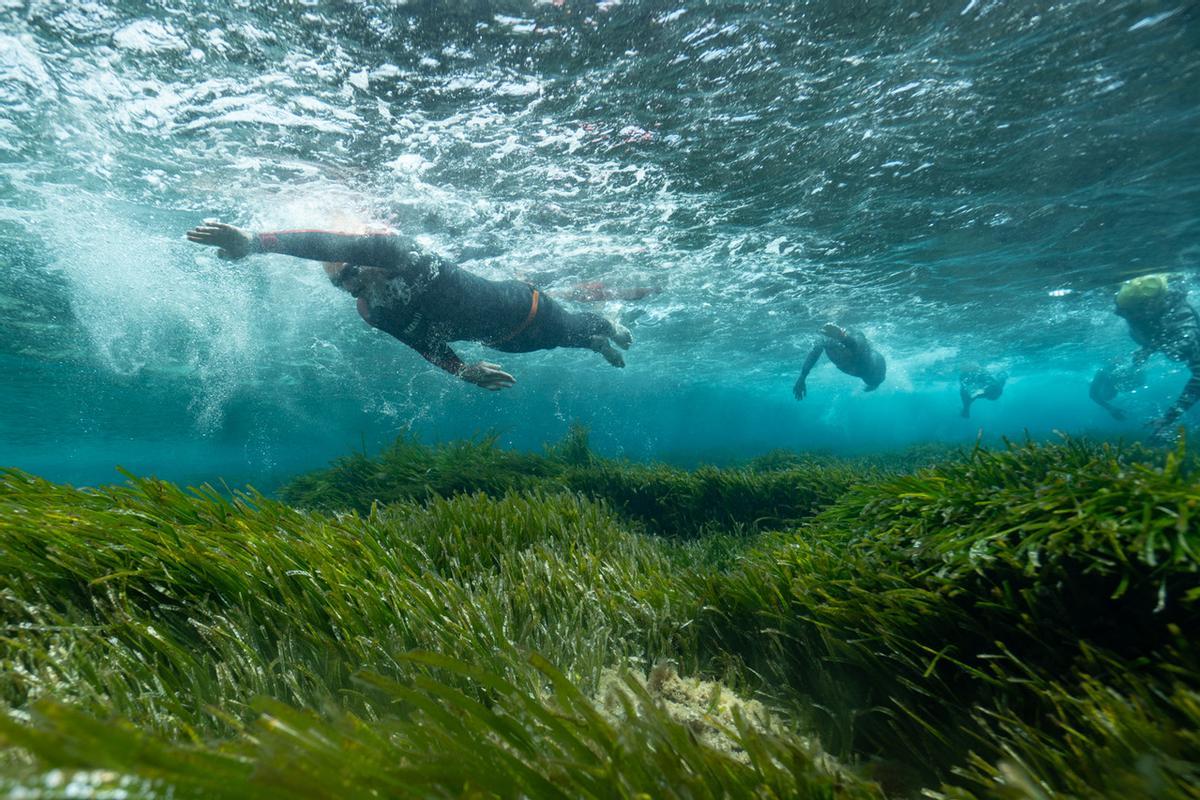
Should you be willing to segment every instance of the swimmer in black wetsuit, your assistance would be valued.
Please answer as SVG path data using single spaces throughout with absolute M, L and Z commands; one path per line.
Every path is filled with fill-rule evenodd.
M 628 329 L 591 312 L 569 312 L 545 294 L 522 281 L 489 281 L 419 248 L 413 241 L 388 233 L 356 234 L 304 230 L 253 233 L 219 222 L 207 222 L 186 233 L 189 241 L 220 248 L 221 258 L 233 260 L 257 253 L 277 253 L 323 262 L 332 283 L 357 298 L 358 312 L 366 322 L 413 348 L 431 363 L 473 384 L 492 390 L 513 386 L 515 378 L 490 362 L 463 363 L 448 344 L 454 341 L 476 341 L 503 352 L 523 352 L 560 347 L 586 348 L 601 354 L 613 366 L 624 367 L 624 359 L 612 344 L 626 350 L 633 341 Z
M 882 355 L 876 351 L 860 331 L 847 331 L 831 323 L 823 326 L 821 335 L 804 361 L 801 373 L 794 386 L 794 395 L 799 401 L 807 395 L 806 378 L 824 351 L 841 371 L 864 380 L 865 384 L 864 391 L 874 391 L 884 380 L 886 373 L 886 363 Z
M 960 415 L 964 418 L 969 418 L 971 405 L 978 399 L 997 400 L 1001 395 L 1008 376 L 1004 371 L 994 375 L 976 364 L 964 365 L 960 372 L 960 397 L 963 407 Z
M 1132 358 L 1134 371 L 1140 370 L 1154 352 L 1161 352 L 1170 359 L 1186 364 L 1191 374 L 1178 399 L 1160 418 L 1149 423 L 1158 439 L 1170 439 L 1170 429 L 1200 398 L 1200 317 L 1186 299 L 1188 290 L 1179 276 L 1161 273 L 1138 277 L 1123 283 L 1115 298 L 1117 314 L 1127 321 L 1131 338 L 1142 347 Z
M 1135 365 L 1127 365 L 1114 361 L 1097 371 L 1089 387 L 1089 395 L 1092 400 L 1106 410 L 1115 420 L 1122 421 L 1127 418 L 1124 410 L 1111 404 L 1120 392 L 1131 392 L 1144 383 L 1143 371 Z

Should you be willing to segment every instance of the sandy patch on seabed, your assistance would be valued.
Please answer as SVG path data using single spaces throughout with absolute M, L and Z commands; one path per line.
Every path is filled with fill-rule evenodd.
M 745 724 L 760 734 L 781 733 L 789 729 L 758 700 L 741 698 L 718 682 L 681 677 L 670 664 L 659 664 L 646 677 L 637 672 L 623 672 L 613 669 L 604 670 L 600 677 L 597 706 L 613 723 L 625 719 L 625 710 L 620 698 L 624 694 L 636 710 L 639 704 L 626 685 L 624 675 L 631 676 L 670 718 L 684 725 L 706 746 L 724 753 L 744 763 L 748 762 L 748 755 L 736 739 L 735 711 Z M 814 764 L 831 774 L 842 773 L 842 767 L 837 761 L 823 751 L 815 738 L 802 736 Z

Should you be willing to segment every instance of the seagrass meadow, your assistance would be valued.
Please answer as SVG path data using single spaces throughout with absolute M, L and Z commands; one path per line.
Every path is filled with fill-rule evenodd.
M 840 460 L 775 453 L 739 468 L 685 470 L 599 458 L 578 429 L 544 454 L 509 453 L 486 440 L 432 448 L 404 439 L 376 457 L 354 454 L 286 486 L 277 498 L 179 486 L 129 475 L 126 485 L 78 490 L 11 469 L 0 474 L 0 745 L 0 797 L 230 798 L 467 797 L 885 798 L 1200 797 L 1199 486 L 1183 444 L 1170 453 L 1073 439 L 958 452 L 932 448 L 885 459 Z

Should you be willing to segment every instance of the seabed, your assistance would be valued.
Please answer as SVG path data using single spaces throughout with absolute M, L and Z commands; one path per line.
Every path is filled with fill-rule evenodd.
M 0 797 L 243 798 L 449 797 L 624 797 L 999 798 L 1200 796 L 1200 683 L 1195 632 L 1200 629 L 1196 464 L 1183 443 L 1168 452 L 1076 439 L 962 451 L 934 447 L 882 458 L 839 459 L 775 453 L 739 468 L 685 470 L 598 458 L 578 428 L 543 455 L 504 451 L 487 439 L 434 448 L 404 438 L 375 458 L 358 453 L 290 483 L 275 498 L 128 476 L 127 485 L 78 490 L 11 469 L 0 474 Z

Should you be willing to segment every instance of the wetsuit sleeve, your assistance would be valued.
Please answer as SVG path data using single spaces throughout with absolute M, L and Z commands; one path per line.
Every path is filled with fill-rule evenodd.
M 805 379 L 819 359 L 824 349 L 824 341 L 819 339 L 807 356 L 803 364 L 800 376 L 801 380 Z
M 410 254 L 415 248 L 410 240 L 391 234 L 351 234 L 309 230 L 258 232 L 254 237 L 254 250 L 261 253 L 277 253 L 310 260 L 329 262 L 344 262 L 364 266 L 395 268 L 403 266 L 410 258 Z
M 1164 423 L 1170 424 L 1177 420 L 1200 400 L 1200 348 L 1194 348 L 1187 362 L 1191 375 L 1178 400 L 1169 408 L 1164 417 Z
M 1100 370 L 1094 377 L 1089 387 L 1089 396 L 1094 402 L 1108 409 L 1108 401 L 1113 399 L 1117 396 L 1117 391 L 1109 373 L 1105 370 Z
M 461 374 L 465 366 L 463 362 L 446 341 L 431 341 L 429 342 L 410 344 L 421 356 L 434 365 L 456 376 Z
M 1191 375 L 1179 398 L 1168 410 L 1162 420 L 1169 425 L 1178 419 L 1200 400 L 1200 317 L 1192 307 L 1186 303 L 1186 289 L 1181 289 L 1176 294 L 1175 314 L 1171 320 L 1170 331 L 1182 343 L 1186 343 L 1186 356 L 1185 360 Z

